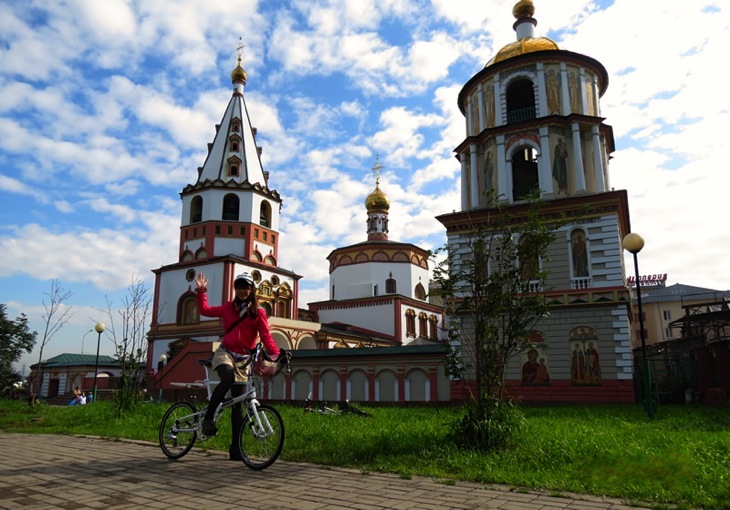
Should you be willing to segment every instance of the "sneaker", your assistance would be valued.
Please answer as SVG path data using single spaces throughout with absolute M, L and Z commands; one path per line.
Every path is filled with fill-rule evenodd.
M 203 420 L 202 425 L 202 432 L 207 436 L 213 436 L 217 434 L 217 428 L 215 424 L 210 420 L 206 418 L 206 419 Z

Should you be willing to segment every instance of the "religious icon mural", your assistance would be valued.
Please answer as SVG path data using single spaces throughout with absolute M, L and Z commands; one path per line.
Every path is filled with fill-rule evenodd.
M 602 385 L 602 378 L 600 364 L 600 357 L 598 349 L 598 339 L 596 331 L 589 327 L 579 327 L 570 332 L 571 360 L 571 380 L 573 385 Z
M 548 115 L 561 114 L 560 78 L 559 72 L 553 69 L 550 69 L 545 76 L 547 95 Z
M 568 194 L 568 173 L 567 164 L 568 152 L 567 145 L 562 137 L 558 139 L 554 148 L 552 170 L 552 175 L 557 184 L 557 194 Z
M 588 262 L 588 258 L 585 232 L 581 229 L 576 229 L 571 234 L 571 252 L 573 277 L 589 277 Z
M 550 377 L 548 367 L 547 344 L 546 346 L 542 333 L 535 331 L 531 331 L 528 336 L 530 347 L 522 352 L 521 358 L 522 362 L 522 384 L 539 386 L 550 385 Z

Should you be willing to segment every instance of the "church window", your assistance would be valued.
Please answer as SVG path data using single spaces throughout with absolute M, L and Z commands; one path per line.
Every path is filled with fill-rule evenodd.
M 239 174 L 239 169 L 238 165 L 231 165 L 229 168 L 229 175 L 232 176 L 238 176 Z
M 257 240 L 259 237 L 259 229 L 254 229 L 254 236 Z
M 532 195 L 539 193 L 539 181 L 538 174 L 537 153 L 532 147 L 526 146 L 522 146 L 513 153 L 512 160 L 513 190 L 513 200 L 523 200 Z
M 331 299 L 334 300 L 335 298 L 335 285 L 332 285 L 331 288 Z
M 430 323 L 429 332 L 429 338 L 433 340 L 437 340 L 438 339 L 437 328 L 438 322 L 438 318 L 433 314 L 429 316 L 429 325 Z
M 239 150 L 239 145 L 238 141 L 232 140 L 230 143 L 230 151 L 233 152 L 238 152 Z
M 267 241 L 268 237 L 268 233 L 267 232 L 263 232 L 263 240 L 266 241 Z
M 424 338 L 428 338 L 428 328 L 427 315 L 424 311 L 419 314 L 419 337 Z
M 374 284 L 373 289 L 373 294 L 374 296 L 378 296 L 379 295 L 379 291 L 378 284 Z
M 220 235 L 221 233 L 221 227 L 220 225 L 216 225 L 215 228 L 215 233 L 216 235 Z
M 261 226 L 267 227 L 271 227 L 271 207 L 267 201 L 262 201 L 260 208 L 260 220 L 259 222 Z
M 240 227 L 240 235 L 243 236 L 245 235 L 245 227 Z
M 227 234 L 228 236 L 232 236 L 233 234 L 233 226 L 228 226 L 227 229 Z
M 207 258 L 207 252 L 205 248 L 203 247 L 202 247 L 198 249 L 195 254 L 195 259 L 202 259 Z
M 199 196 L 194 196 L 191 201 L 190 218 L 190 223 L 194 223 L 202 221 L 203 198 Z
M 385 290 L 386 294 L 392 294 L 397 292 L 397 289 L 396 280 L 392 278 L 392 273 L 390 273 L 390 278 L 386 279 L 385 286 Z
M 507 123 L 509 124 L 528 121 L 536 118 L 535 98 L 533 85 L 531 81 L 523 78 L 513 82 L 508 86 L 506 95 L 507 103 Z
M 233 122 L 231 128 L 233 132 L 239 132 L 240 130 L 240 126 L 238 122 Z
M 416 337 L 416 329 L 415 324 L 416 314 L 414 310 L 409 308 L 405 313 L 406 317 L 406 336 L 411 337 Z
M 234 194 L 228 194 L 224 196 L 223 202 L 222 219 L 225 221 L 238 221 L 239 217 L 239 197 Z
M 276 240 L 276 237 L 273 233 L 271 236 L 271 243 L 274 244 Z
M 416 299 L 423 300 L 427 299 L 426 298 L 426 293 L 424 288 L 422 284 L 418 283 L 415 288 L 415 291 L 414 291 Z

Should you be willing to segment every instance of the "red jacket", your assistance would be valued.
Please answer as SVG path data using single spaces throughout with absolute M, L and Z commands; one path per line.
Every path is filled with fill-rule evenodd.
M 259 308 L 256 318 L 245 317 L 235 328 L 222 338 L 221 342 L 224 348 L 234 353 L 245 354 L 256 346 L 258 336 L 260 337 L 266 351 L 273 359 L 279 355 L 279 350 L 270 333 L 267 316 L 264 308 Z M 239 313 L 235 308 L 232 301 L 228 301 L 224 305 L 211 307 L 208 305 L 206 292 L 197 292 L 197 299 L 198 308 L 200 315 L 208 317 L 218 317 L 222 318 L 225 332 L 239 317 Z

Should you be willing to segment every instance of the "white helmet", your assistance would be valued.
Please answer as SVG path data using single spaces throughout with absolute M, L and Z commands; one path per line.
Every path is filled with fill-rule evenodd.
M 234 282 L 234 286 L 235 288 L 237 282 L 241 280 L 245 282 L 254 289 L 256 289 L 256 284 L 254 281 L 252 276 L 247 272 L 243 272 L 235 277 Z

